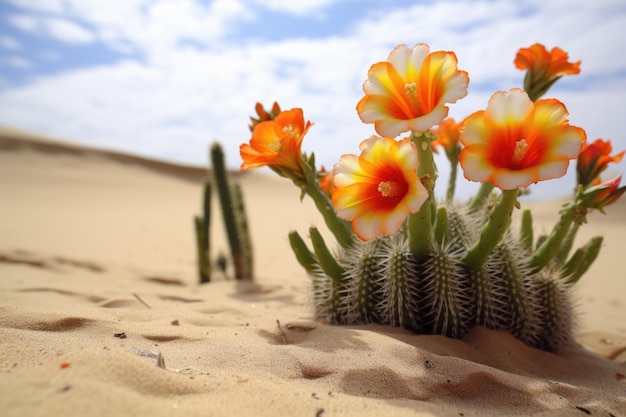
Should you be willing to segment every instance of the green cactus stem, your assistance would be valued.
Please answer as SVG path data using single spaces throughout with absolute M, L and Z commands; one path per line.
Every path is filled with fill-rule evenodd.
M 242 256 L 243 269 L 245 270 L 244 276 L 252 280 L 254 279 L 253 256 L 253 249 L 251 237 L 248 226 L 247 218 L 241 185 L 237 182 L 230 185 L 233 204 L 235 211 L 235 218 L 239 237 L 243 249 Z
M 201 216 L 194 216 L 194 224 L 196 236 L 197 250 L 197 257 L 199 280 L 200 283 L 206 283 L 210 282 L 211 277 L 210 273 L 209 254 L 208 250 L 205 244 L 206 235 L 209 233 L 205 226 L 205 223 Z
M 493 184 L 489 182 L 485 182 L 481 184 L 481 185 L 478 191 L 474 196 L 470 202 L 469 207 L 471 211 L 476 211 L 482 207 L 487 199 L 490 195 L 494 188 Z
M 251 254 L 246 252 L 249 248 L 246 247 L 246 239 L 242 234 L 242 229 L 241 222 L 245 221 L 245 216 L 238 207 L 243 207 L 243 203 L 234 201 L 232 187 L 230 186 L 225 166 L 224 155 L 221 145 L 214 143 L 211 147 L 211 159 L 213 170 L 213 174 L 222 210 L 222 215 L 231 251 L 235 273 L 235 278 L 241 280 L 253 280 L 247 259 L 251 259 Z
M 533 231 L 533 221 L 532 214 L 530 210 L 526 209 L 522 213 L 520 232 L 520 242 L 524 250 L 530 253 L 532 251 L 533 245 L 534 236 Z
M 418 167 L 417 174 L 427 191 L 429 196 L 418 211 L 412 214 L 408 217 L 408 229 L 410 250 L 415 258 L 420 259 L 427 253 L 429 248 L 433 226 L 434 217 L 436 214 L 436 207 L 434 195 L 434 187 L 437 176 L 436 166 L 435 166 L 432 148 L 433 135 L 429 133 L 422 133 L 418 136 L 414 131 L 410 138 L 417 148 L 418 158 Z
M 518 204 L 517 199 L 518 193 L 517 189 L 503 191 L 498 202 L 493 208 L 490 214 L 487 222 L 482 230 L 479 240 L 469 249 L 463 260 L 466 265 L 471 269 L 476 269 L 481 267 L 486 261 L 489 255 L 498 244 L 508 229 L 510 223 L 513 210 Z
M 297 231 L 291 231 L 288 236 L 290 245 L 295 255 L 298 262 L 309 274 L 313 275 L 317 273 L 319 269 L 318 262 L 314 254 L 310 251 L 308 247 Z
M 589 268 L 599 254 L 602 244 L 603 238 L 599 236 L 594 238 L 583 247 L 578 249 L 564 266 L 563 268 L 568 284 L 575 284 Z
M 203 216 L 195 216 L 194 220 L 197 244 L 197 257 L 199 277 L 200 284 L 210 282 L 211 276 L 210 245 L 210 232 L 211 210 L 211 203 L 212 191 L 210 179 L 204 181 L 203 194 Z
M 434 230 L 434 237 L 435 241 L 440 245 L 444 244 L 444 242 L 448 242 L 451 238 L 450 233 L 450 224 L 449 226 L 447 211 L 445 206 L 439 206 L 437 210 L 435 225 Z
M 556 254 L 555 260 L 560 264 L 563 264 L 569 255 L 574 243 L 575 238 L 580 227 L 580 223 L 574 221 L 571 225 L 567 233 Z
M 315 227 L 311 227 L 309 230 L 314 249 L 315 254 L 323 271 L 332 278 L 333 282 L 337 285 L 341 284 L 345 270 L 337 261 L 328 248 L 319 230 Z
M 577 208 L 576 201 L 570 201 L 561 212 L 561 215 L 551 232 L 542 242 L 532 255 L 529 264 L 535 273 L 537 272 L 547 265 L 550 260 L 556 255 L 571 226 L 574 221 Z
M 315 166 L 315 159 L 312 153 L 306 162 L 305 160 L 302 164 L 306 180 L 306 184 L 299 184 L 305 194 L 310 196 L 319 212 L 321 213 L 327 226 L 332 233 L 339 244 L 344 248 L 349 246 L 354 242 L 355 236 L 350 223 L 338 217 L 332 202 L 328 196 L 321 188 L 319 184 L 318 175 Z

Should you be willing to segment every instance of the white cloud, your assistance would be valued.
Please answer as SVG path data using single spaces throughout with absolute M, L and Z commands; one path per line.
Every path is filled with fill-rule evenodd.
M 22 57 L 18 56 L 12 56 L 8 57 L 6 62 L 8 66 L 18 69 L 31 69 L 33 66 L 32 62 Z
M 16 39 L 10 36 L 0 36 L 0 47 L 4 49 L 11 50 L 18 50 L 22 47 L 21 46 L 20 42 Z
M 48 32 L 57 39 L 61 41 L 73 44 L 79 44 L 90 43 L 94 41 L 94 36 L 92 32 L 82 26 L 67 19 L 52 17 L 43 19 L 43 24 Z
M 33 32 L 37 30 L 40 26 L 39 20 L 33 16 L 25 14 L 12 14 L 5 17 L 5 18 L 10 24 L 19 29 L 28 32 Z
M 283 12 L 298 16 L 314 15 L 318 15 L 324 11 L 331 4 L 338 2 L 338 0 L 301 0 L 297 1 L 291 0 L 254 0 L 254 2 L 267 9 L 277 12 Z M 358 8 L 358 4 L 354 6 Z
M 59 13 L 63 11 L 63 5 L 62 0 L 8 0 L 8 2 L 18 7 L 30 10 L 39 12 L 54 13 Z
M 374 133 L 372 126 L 361 124 L 354 107 L 362 94 L 361 87 L 370 65 L 386 58 L 392 47 L 399 43 L 429 42 L 433 50 L 443 49 L 456 51 L 460 67 L 470 73 L 470 95 L 451 107 L 450 115 L 458 119 L 484 107 L 494 89 L 507 89 L 521 85 L 523 73 L 514 68 L 513 61 L 517 48 L 538 42 L 566 49 L 574 60 L 582 59 L 582 75 L 563 78 L 550 93 L 567 103 L 572 123 L 586 128 L 590 137 L 612 138 L 616 150 L 626 148 L 626 140 L 621 131 L 621 98 L 626 92 L 626 47 L 615 34 L 626 24 L 626 10 L 606 2 L 560 1 L 493 2 L 443 1 L 370 15 L 353 27 L 341 31 L 347 35 L 282 41 L 235 43 L 227 35 L 255 19 L 246 2 L 222 0 L 203 6 L 189 0 L 179 2 L 131 0 L 104 3 L 98 0 L 67 0 L 64 4 L 72 18 L 93 29 L 94 36 L 110 46 L 130 52 L 141 51 L 142 61 L 131 59 L 113 64 L 42 77 L 32 84 L 0 92 L 0 122 L 99 145 L 127 150 L 151 156 L 204 165 L 209 143 L 217 138 L 224 144 L 230 166 L 239 166 L 238 145 L 249 138 L 247 123 L 257 100 L 268 106 L 276 99 L 284 108 L 303 107 L 306 117 L 315 123 L 303 145 L 306 151 L 315 151 L 319 162 L 330 168 L 343 153 L 357 153 L 359 141 Z M 306 3 L 290 2 L 319 11 L 333 6 L 324 1 Z M 441 169 L 443 183 L 447 174 Z M 279 7 L 278 1 L 267 6 Z M 461 190 L 473 187 L 463 184 Z

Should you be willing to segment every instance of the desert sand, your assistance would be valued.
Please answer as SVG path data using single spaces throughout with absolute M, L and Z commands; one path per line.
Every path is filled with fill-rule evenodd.
M 296 228 L 305 236 L 310 225 L 324 225 L 310 201 L 300 202 L 298 191 L 289 182 L 262 170 L 233 176 L 242 184 L 254 246 L 256 279 L 253 284 L 224 280 L 216 270 L 214 283 L 198 285 L 193 216 L 200 213 L 203 168 L 185 167 L 56 141 L 5 128 L 0 131 L 0 405 L 2 416 L 373 416 L 626 416 L 626 282 L 623 265 L 626 230 L 626 198 L 607 209 L 607 216 L 595 212 L 579 235 L 580 244 L 596 234 L 606 237 L 602 253 L 578 287 L 578 345 L 552 353 L 531 349 L 505 333 L 476 328 L 461 340 L 413 334 L 400 329 L 371 325 L 343 327 L 312 321 L 307 275 L 290 252 L 286 233 Z M 522 203 L 533 207 L 538 231 L 547 231 L 556 218 L 561 201 Z M 229 251 L 216 202 L 212 230 L 212 256 Z

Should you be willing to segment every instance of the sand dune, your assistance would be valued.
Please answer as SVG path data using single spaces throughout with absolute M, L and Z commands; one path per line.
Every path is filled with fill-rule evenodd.
M 185 167 L 23 135 L 7 130 L 0 131 L 0 310 L 0 408 L 6 416 L 94 415 L 277 416 L 498 416 L 505 415 L 578 416 L 626 416 L 626 314 L 624 273 L 620 265 L 626 233 L 626 205 L 623 201 L 609 208 L 607 217 L 594 213 L 581 232 L 580 242 L 598 234 L 605 235 L 605 248 L 579 288 L 580 329 L 578 346 L 551 353 L 531 349 L 505 333 L 476 328 L 462 340 L 417 335 L 398 329 L 374 325 L 342 327 L 312 321 L 307 294 L 308 278 L 290 254 L 286 234 L 294 228 L 305 234 L 310 224 L 324 225 L 310 201 L 300 202 L 292 184 L 261 171 L 238 176 L 244 189 L 255 251 L 257 283 L 216 282 L 198 286 L 192 219 L 199 211 L 203 168 Z M 556 217 L 560 202 L 532 203 L 538 228 L 548 228 Z M 216 212 L 212 234 L 214 254 L 227 251 L 224 232 Z

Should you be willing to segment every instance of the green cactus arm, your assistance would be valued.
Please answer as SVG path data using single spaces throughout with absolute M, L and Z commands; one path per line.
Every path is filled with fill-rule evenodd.
M 582 248 L 578 249 L 564 267 L 564 271 L 568 276 L 567 283 L 574 284 L 579 281 L 582 276 L 586 272 L 596 259 L 600 252 L 603 241 L 603 237 L 599 236 L 592 239 Z
M 295 255 L 297 260 L 302 267 L 310 274 L 315 274 L 319 270 L 320 266 L 314 254 L 310 251 L 308 247 L 302 238 L 297 231 L 293 231 L 288 234 L 289 240 L 290 245 Z
M 580 223 L 574 221 L 571 225 L 565 237 L 558 250 L 555 258 L 559 264 L 563 264 L 569 255 L 573 245 L 575 238 L 580 227 Z
M 317 228 L 311 227 L 309 230 L 311 239 L 315 253 L 324 272 L 332 279 L 335 284 L 340 284 L 343 279 L 343 276 L 345 272 L 344 268 L 338 263 L 328 248 L 321 234 Z
M 418 212 L 413 214 L 409 215 L 408 220 L 409 248 L 410 251 L 416 259 L 420 259 L 427 254 L 431 246 L 432 232 L 433 227 L 431 217 L 431 205 L 427 200 Z
M 428 198 L 417 212 L 409 215 L 408 220 L 409 249 L 417 260 L 427 254 L 430 249 L 433 229 L 433 223 L 436 212 L 434 193 L 434 187 L 437 177 L 437 173 L 433 156 L 432 145 L 433 135 L 427 132 L 417 135 L 414 131 L 410 138 L 417 148 L 418 160 L 418 165 L 417 174 L 428 193 Z
M 575 218 L 577 206 L 576 201 L 570 201 L 561 212 L 561 216 L 555 225 L 552 231 L 547 237 L 539 246 L 532 255 L 529 264 L 533 271 L 537 272 L 547 265 L 550 260 L 555 256 L 569 229 Z
M 533 233 L 533 220 L 531 211 L 529 209 L 525 209 L 522 214 L 520 232 L 520 242 L 523 248 L 529 252 L 532 251 L 534 238 Z
M 504 190 L 495 206 L 493 207 L 488 220 L 482 230 L 479 238 L 475 244 L 469 248 L 467 253 L 462 261 L 471 269 L 476 269 L 482 267 L 493 250 L 497 246 L 509 227 L 513 210 L 518 205 L 517 198 L 519 192 L 517 188 L 512 190 Z
M 448 219 L 447 210 L 445 206 L 440 206 L 437 210 L 434 231 L 434 236 L 437 243 L 441 246 L 446 242 L 450 241 L 450 228 Z
M 454 197 L 456 185 L 456 180 L 458 169 L 458 155 L 459 151 L 456 151 L 456 160 L 451 160 L 450 163 L 451 168 L 450 172 L 450 176 L 448 181 L 448 185 L 446 193 L 446 201 L 452 202 Z
M 349 246 L 353 243 L 355 236 L 350 223 L 338 217 L 332 202 L 326 193 L 320 187 L 315 166 L 314 154 L 311 154 L 309 160 L 302 163 L 304 169 L 306 180 L 306 184 L 302 185 L 306 194 L 310 196 L 319 212 L 321 213 L 327 226 L 338 242 L 344 248 Z
M 485 201 L 490 195 L 494 188 L 493 184 L 489 182 L 485 182 L 481 184 L 481 185 L 478 191 L 474 196 L 470 202 L 469 207 L 471 211 L 477 211 L 485 202 Z

